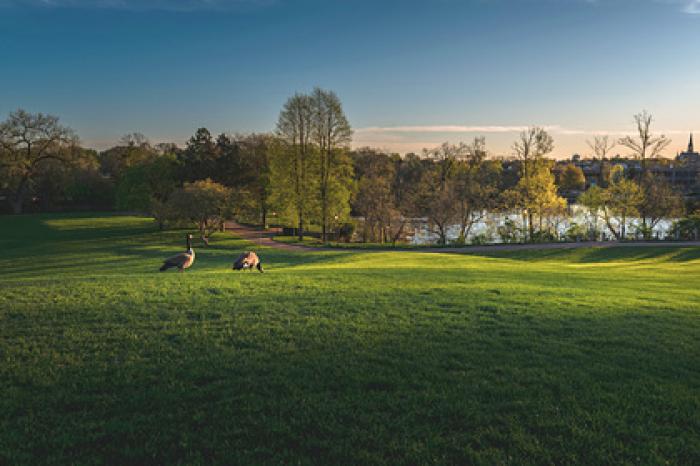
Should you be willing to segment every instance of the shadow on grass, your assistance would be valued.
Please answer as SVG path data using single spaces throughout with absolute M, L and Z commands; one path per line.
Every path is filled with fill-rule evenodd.
M 5 252 L 0 260 L 5 276 L 30 277 L 34 276 L 45 277 L 55 274 L 122 273 L 126 270 L 141 272 L 148 270 L 157 271 L 165 258 L 185 250 L 184 235 L 195 232 L 191 229 L 159 231 L 149 218 L 89 214 L 77 215 L 40 215 L 16 216 L 3 218 L 6 233 L 0 243 Z M 331 251 L 308 254 L 304 252 L 289 252 L 266 248 L 256 248 L 251 242 L 220 233 L 212 238 L 209 246 L 204 246 L 197 237 L 193 244 L 197 258 L 190 272 L 230 269 L 235 259 L 241 252 L 256 249 L 269 271 L 277 268 L 313 264 L 336 260 L 339 256 L 347 256 L 353 253 Z
M 242 330 L 237 322 L 186 321 L 176 326 L 133 327 L 127 322 L 103 336 L 109 344 L 96 342 L 88 324 L 81 338 L 60 342 L 65 346 L 35 362 L 37 367 L 6 366 L 0 414 L 0 456 L 10 463 L 71 462 L 110 464 L 220 463 L 233 464 L 429 464 L 439 455 L 439 464 L 485 463 L 556 464 L 571 462 L 586 464 L 657 463 L 691 464 L 700 457 L 696 440 L 700 427 L 700 404 L 696 396 L 699 357 L 697 346 L 679 346 L 694 341 L 697 325 L 669 329 L 667 317 L 529 319 L 502 309 L 476 308 L 460 322 L 415 312 L 410 328 L 388 320 L 376 323 L 370 316 L 338 315 L 335 321 L 315 322 L 293 316 L 284 327 L 266 319 Z M 42 372 L 61 351 L 71 351 L 80 348 L 79 361 Z

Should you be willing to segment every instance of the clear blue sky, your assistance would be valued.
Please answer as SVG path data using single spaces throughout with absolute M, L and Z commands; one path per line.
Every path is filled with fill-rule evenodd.
M 126 132 L 140 131 L 156 142 L 169 140 L 181 143 L 198 127 L 205 126 L 216 132 L 272 131 L 280 108 L 289 95 L 317 85 L 337 91 L 356 131 L 355 145 L 369 144 L 405 152 L 447 140 L 455 142 L 483 134 L 494 154 L 507 154 L 518 127 L 533 124 L 549 126 L 555 138 L 557 157 L 587 150 L 584 141 L 596 132 L 624 133 L 632 128 L 632 115 L 646 108 L 656 116 L 656 128 L 674 139 L 672 152 L 684 146 L 691 129 L 700 133 L 700 1 L 674 0 L 462 0 L 406 1 L 324 0 L 0 0 L 0 118 L 16 108 L 53 113 L 76 130 L 87 145 L 104 149 Z

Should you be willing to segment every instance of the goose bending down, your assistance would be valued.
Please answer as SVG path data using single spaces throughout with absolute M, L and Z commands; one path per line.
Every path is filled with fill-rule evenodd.
M 241 270 L 248 269 L 253 270 L 253 268 L 257 268 L 259 272 L 264 273 L 261 262 L 258 256 L 255 252 L 250 251 L 242 253 L 236 260 L 233 265 L 233 270 Z
M 195 253 L 191 245 L 192 235 L 188 234 L 186 237 L 187 245 L 187 249 L 186 251 L 173 256 L 165 260 L 163 264 L 160 268 L 160 271 L 164 271 L 170 268 L 176 267 L 181 272 L 190 267 L 193 263 L 195 259 Z

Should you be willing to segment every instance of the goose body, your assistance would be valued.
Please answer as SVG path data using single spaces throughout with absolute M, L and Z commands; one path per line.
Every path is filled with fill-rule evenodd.
M 264 273 L 261 262 L 258 256 L 255 252 L 251 251 L 242 253 L 236 260 L 233 265 L 233 270 L 241 270 L 248 269 L 252 271 L 256 267 L 260 273 Z
M 178 268 L 180 272 L 181 272 L 190 267 L 193 263 L 195 259 L 195 253 L 191 246 L 191 242 L 192 236 L 187 234 L 187 250 L 184 252 L 175 255 L 165 260 L 163 264 L 159 270 L 164 271 L 170 268 Z

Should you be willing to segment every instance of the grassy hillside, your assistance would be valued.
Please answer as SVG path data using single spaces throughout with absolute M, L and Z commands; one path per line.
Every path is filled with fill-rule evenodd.
M 250 246 L 228 236 L 215 237 L 210 248 L 198 248 L 195 266 L 185 273 L 156 272 L 163 258 L 184 248 L 184 231 L 158 232 L 147 218 L 76 215 L 0 217 L 0 449 L 0 463 L 161 464 L 310 464 L 464 464 L 665 464 L 700 464 L 700 250 L 651 248 L 497 253 L 474 255 L 336 251 L 305 253 L 258 250 L 268 273 L 231 272 L 234 255 Z

